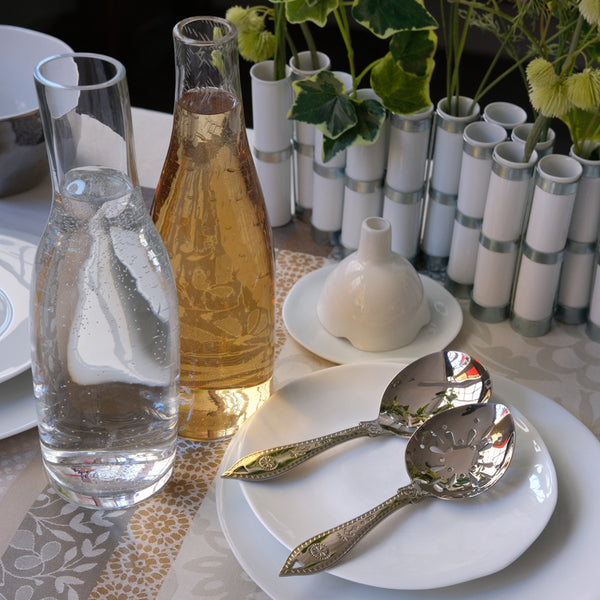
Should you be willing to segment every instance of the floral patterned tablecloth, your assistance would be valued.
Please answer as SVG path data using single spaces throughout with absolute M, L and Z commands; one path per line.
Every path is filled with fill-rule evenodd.
M 214 598 L 255 599 L 267 597 L 239 567 L 221 532 L 216 514 L 214 480 L 228 442 L 200 443 L 180 440 L 174 475 L 162 491 L 136 508 L 122 511 L 89 511 L 64 502 L 47 486 L 41 465 L 36 430 L 30 430 L 0 442 L 0 597 L 7 600 L 78 599 L 102 600 Z M 474 320 L 463 303 L 464 325 L 458 336 L 450 345 L 479 357 L 493 373 L 498 373 L 538 391 L 561 404 L 600 437 L 600 345 L 586 337 L 583 326 L 554 325 L 550 333 L 540 338 L 525 338 L 515 333 L 507 322 L 491 325 Z M 305 274 L 330 262 L 327 258 L 283 249 L 277 255 L 276 388 L 295 378 L 332 365 L 298 345 L 287 333 L 281 317 L 281 305 L 292 284 Z
M 89 511 L 64 502 L 48 487 L 41 463 L 36 429 L 32 429 L 0 441 L 0 600 L 182 600 L 191 599 L 263 600 L 267 597 L 238 565 L 220 529 L 216 512 L 214 480 L 228 442 L 203 443 L 180 440 L 174 475 L 162 491 L 136 508 L 120 511 Z M 462 301 L 464 323 L 461 331 L 450 347 L 464 350 L 480 358 L 490 370 L 534 389 L 561 404 L 600 437 L 600 345 L 587 338 L 583 326 L 567 326 L 555 322 L 549 334 L 539 338 L 524 338 L 515 333 L 507 322 L 492 325 L 479 322 L 470 316 L 467 303 Z M 279 387 L 295 378 L 332 365 L 301 347 L 287 334 L 281 316 L 282 302 L 296 280 L 340 254 L 312 242 L 307 225 L 296 222 L 274 231 L 277 259 L 276 287 L 277 301 L 275 387 Z M 160 171 L 170 132 L 172 116 L 134 108 L 133 113 L 140 178 L 149 202 Z M 48 180 L 28 193 L 0 201 L 1 226 L 40 235 L 49 210 L 50 189 Z

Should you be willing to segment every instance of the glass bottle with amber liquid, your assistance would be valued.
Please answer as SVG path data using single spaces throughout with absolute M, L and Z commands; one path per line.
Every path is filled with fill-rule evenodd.
M 179 435 L 188 439 L 203 440 L 226 438 L 234 434 L 241 424 L 255 412 L 270 395 L 274 356 L 274 267 L 271 231 L 259 182 L 247 141 L 240 87 L 236 29 L 227 20 L 210 17 L 195 17 L 179 22 L 173 30 L 176 71 L 176 88 L 172 137 L 152 206 L 152 217 L 165 243 L 175 276 L 179 303 L 181 360 Z

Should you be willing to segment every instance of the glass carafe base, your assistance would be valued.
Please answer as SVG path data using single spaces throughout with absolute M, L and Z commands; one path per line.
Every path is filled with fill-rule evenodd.
M 51 452 L 52 460 L 48 460 L 48 452 L 42 447 L 43 463 L 52 485 L 59 494 L 68 501 L 87 508 L 102 509 L 120 509 L 130 507 L 150 497 L 165 485 L 172 473 L 175 454 L 175 449 L 165 457 L 161 456 L 162 452 L 158 452 L 156 456 L 146 456 L 147 452 L 143 452 L 144 456 L 134 456 L 134 453 L 121 454 L 114 452 L 109 456 L 107 451 L 77 453 L 69 453 L 68 457 L 63 453 Z
M 179 436 L 190 440 L 201 441 L 227 439 L 234 435 L 242 424 L 254 414 L 270 396 L 271 390 L 271 379 L 260 384 L 244 388 L 224 389 L 203 389 L 195 390 L 187 395 L 181 389 L 179 416 Z

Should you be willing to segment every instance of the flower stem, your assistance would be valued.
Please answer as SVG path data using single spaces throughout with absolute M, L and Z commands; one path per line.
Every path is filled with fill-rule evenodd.
M 287 24 L 285 14 L 285 5 L 282 3 L 274 3 L 275 21 L 275 31 L 276 43 L 274 57 L 274 80 L 280 80 L 285 78 L 286 70 L 286 44 L 286 36 Z
M 540 113 L 536 118 L 533 126 L 527 138 L 525 146 L 523 162 L 528 162 L 536 145 L 540 139 L 543 131 L 547 128 L 550 119 Z
M 380 58 L 375 60 L 365 67 L 362 72 L 358 75 L 356 77 L 356 87 L 358 88 L 359 85 L 363 78 L 367 76 L 367 75 L 382 59 Z
M 334 15 L 341 35 L 345 45 L 349 63 L 349 68 L 353 86 L 352 94 L 355 98 L 356 94 L 357 85 L 354 60 L 354 51 L 352 45 L 348 20 L 345 7 L 343 5 L 340 10 L 339 7 L 334 10 Z
M 305 21 L 299 24 L 304 38 L 311 57 L 311 64 L 312 70 L 318 70 L 320 66 L 319 63 L 316 46 L 314 39 L 310 30 Z
M 572 70 L 578 54 L 577 52 L 577 48 L 583 25 L 583 17 L 580 13 L 571 39 L 568 54 L 563 64 L 560 75 L 563 76 L 567 75 Z

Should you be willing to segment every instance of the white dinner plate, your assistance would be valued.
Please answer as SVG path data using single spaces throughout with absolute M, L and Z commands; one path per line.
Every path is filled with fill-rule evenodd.
M 5 381 L 29 368 L 31 359 L 29 332 L 29 289 L 33 264 L 37 247 L 37 242 L 34 237 L 28 234 L 0 229 L 0 382 Z
M 488 600 L 573 597 L 579 600 L 595 600 L 597 596 L 597 533 L 600 529 L 600 513 L 596 506 L 600 491 L 600 479 L 588 475 L 596 472 L 600 459 L 600 443 L 586 427 L 562 407 L 540 394 L 499 376 L 494 376 L 494 399 L 514 407 L 533 424 L 546 442 L 557 471 L 558 489 L 558 502 L 552 518 L 537 540 L 512 564 L 497 573 L 453 586 L 427 590 L 392 590 L 361 585 L 325 573 L 301 577 L 279 578 L 278 573 L 289 553 L 261 524 L 244 499 L 240 481 L 217 478 L 217 506 L 220 522 L 227 539 L 241 565 L 263 590 L 276 600 L 303 600 L 307 598 L 357 600 Z M 224 458 L 222 468 L 229 466 L 242 454 L 240 447 L 244 438 L 243 431 L 232 440 Z M 505 524 L 498 516 L 486 526 L 491 544 Z M 479 551 L 473 557 L 474 561 L 481 559 Z M 432 546 L 437 542 L 437 537 L 429 541 Z M 400 569 L 403 565 L 399 561 L 394 568 Z
M 33 386 L 31 373 L 30 369 L 0 384 L 0 440 L 15 435 L 33 427 L 37 425 L 37 418 L 33 392 Z
M 541 438 L 530 424 L 519 416 L 515 408 L 516 446 L 508 471 L 490 491 L 474 498 L 457 501 L 426 500 L 397 512 L 359 543 L 350 556 L 328 572 L 356 583 L 394 589 L 425 589 L 452 585 L 496 572 L 509 564 L 525 551 L 547 525 L 556 504 L 556 477 L 552 461 Z M 269 532 L 290 550 L 308 538 L 367 511 L 392 496 L 399 488 L 410 483 L 404 460 L 407 438 L 395 436 L 375 439 L 365 438 L 344 443 L 312 459 L 289 474 L 268 482 L 243 482 L 242 490 L 251 508 Z M 240 444 L 241 456 L 265 448 L 316 437 L 377 417 L 381 395 L 397 370 L 396 365 L 365 363 L 317 372 L 292 382 L 277 392 L 244 430 Z M 490 541 L 489 523 L 501 519 L 503 523 Z
M 283 320 L 291 336 L 300 344 L 313 353 L 332 362 L 342 364 L 379 360 L 400 361 L 406 364 L 426 355 L 443 349 L 458 335 L 463 322 L 463 314 L 458 301 L 439 283 L 426 276 L 420 275 L 431 310 L 431 320 L 420 332 L 412 343 L 394 350 L 381 352 L 370 352 L 357 349 L 346 339 L 331 335 L 321 324 L 317 314 L 317 304 L 325 281 L 336 265 L 330 265 L 309 273 L 296 282 L 286 297 L 282 309 Z

